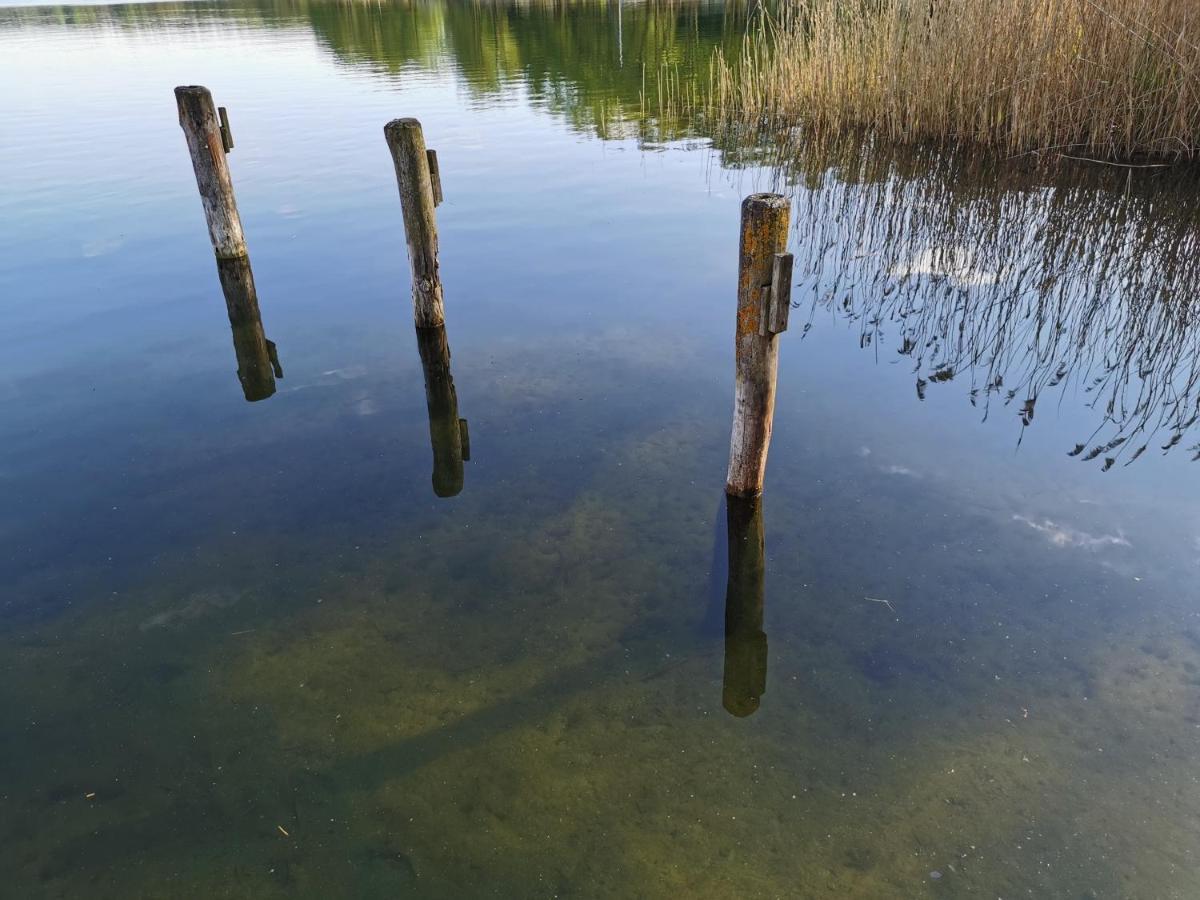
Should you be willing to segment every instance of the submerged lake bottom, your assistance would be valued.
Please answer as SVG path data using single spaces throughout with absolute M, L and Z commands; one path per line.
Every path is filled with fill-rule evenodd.
M 742 161 L 699 134 L 646 135 L 640 83 L 665 58 L 694 73 L 746 27 L 725 5 L 207 4 L 0 10 L 0 76 L 30 85 L 0 105 L 24 149 L 0 151 L 19 185 L 0 204 L 0 295 L 15 324 L 0 356 L 3 599 L 0 603 L 0 866 L 12 897 L 940 897 L 1189 898 L 1200 892 L 1200 531 L 1182 416 L 1155 433 L 1141 418 L 1187 379 L 1185 327 L 1162 327 L 1136 369 L 1168 386 L 1123 421 L 1088 354 L 1123 356 L 1129 305 L 1080 293 L 1078 273 L 1098 271 L 1062 247 L 1131 247 L 1159 200 L 1077 184 L 1006 187 L 896 170 L 868 178 L 839 156 L 805 179 Z M 797 274 L 791 330 L 781 338 L 779 394 L 765 496 L 749 503 L 724 497 L 732 392 L 738 202 L 765 187 L 791 197 Z M 258 287 L 251 338 L 225 312 L 249 275 L 214 264 L 170 90 L 198 81 L 229 107 L 238 145 L 229 158 Z M 381 125 L 397 115 L 419 115 L 440 160 L 447 201 L 438 209 L 447 323 L 440 333 L 413 330 L 400 210 Z M 66 189 L 62 173 L 81 152 L 44 113 L 81 88 L 48 57 L 106 73 L 85 85 L 96 146 L 114 165 L 93 196 Z M 1016 282 L 1049 285 L 1032 232 L 1053 237 L 1066 343 L 1089 352 L 1004 354 L 1030 345 Z M 1164 262 L 1112 250 L 1117 274 Z M 952 210 L 929 227 L 900 224 L 928 208 Z M 1172 213 L 1163 227 L 1190 236 L 1191 219 Z M 1154 450 L 1126 467 L 1125 440 Z M 324 111 L 323 142 L 311 141 L 312 110 Z M 1017 222 L 990 214 L 1023 202 Z M 970 371 L 991 345 L 990 371 Z
M 839 474 L 780 486 L 762 501 L 766 551 L 764 638 L 742 668 L 726 635 L 728 540 L 719 478 L 723 433 L 705 425 L 698 391 L 665 422 L 630 411 L 619 441 L 598 441 L 613 425 L 590 415 L 600 394 L 634 392 L 634 380 L 543 387 L 538 410 L 507 405 L 537 374 L 513 370 L 514 385 L 472 389 L 474 453 L 491 455 L 493 479 L 468 484 L 456 504 L 443 504 L 421 478 L 393 497 L 354 497 L 355 485 L 388 484 L 386 456 L 332 460 L 352 507 L 326 520 L 271 524 L 272 510 L 246 515 L 236 532 L 155 558 L 153 572 L 114 596 L 18 628 L 6 647 L 8 731 L 7 866 L 47 894 L 195 895 L 656 896 L 679 890 L 700 896 L 920 895 L 1077 886 L 1098 896 L 1172 896 L 1194 873 L 1200 627 L 1193 612 L 1126 605 L 1116 576 L 986 507 L 945 513 L 959 498 L 943 487 L 883 471 L 866 456 L 847 466 L 818 448 L 800 453 L 786 468 Z M 232 480 L 220 460 L 181 488 L 225 509 L 259 503 L 248 489 L 275 466 L 266 460 Z M 729 681 L 741 678 L 762 704 L 747 717 L 729 704 Z M 525 431 L 549 420 L 558 441 L 532 453 Z M 619 359 L 627 341 L 586 350 Z M 1015 552 L 1026 562 L 1019 572 L 1004 563 Z

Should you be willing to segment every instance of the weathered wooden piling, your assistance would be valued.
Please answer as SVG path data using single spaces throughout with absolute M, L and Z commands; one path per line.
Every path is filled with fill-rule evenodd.
M 469 433 L 466 419 L 459 419 L 457 395 L 450 367 L 450 351 L 444 326 L 431 328 L 416 328 L 416 334 L 424 375 L 430 434 L 434 464 L 432 478 L 434 492 L 437 497 L 453 497 L 462 491 L 464 480 L 464 462 L 470 459 Z
M 237 373 L 246 400 L 251 403 L 274 395 L 276 388 L 275 379 L 284 377 L 275 344 L 265 337 L 252 271 L 248 257 L 217 259 L 219 277 L 226 302 L 238 367 Z
M 247 252 L 226 156 L 233 145 L 224 108 L 220 119 L 210 91 L 202 86 L 180 86 L 175 88 L 180 124 L 185 134 L 203 206 L 210 237 L 216 255 L 220 260 L 244 256 Z
M 742 497 L 726 495 L 728 538 L 728 575 L 725 610 L 725 636 L 722 705 L 733 716 L 744 717 L 758 710 L 766 685 L 768 643 L 763 627 L 764 613 L 765 550 L 761 496 Z
M 755 496 L 762 492 L 774 414 L 778 352 L 778 334 L 786 329 L 790 297 L 791 256 L 786 251 L 791 203 L 782 195 L 759 193 L 745 198 L 741 210 L 740 256 L 737 295 L 735 402 L 726 493 L 740 498 Z
M 394 163 L 402 207 L 404 224 L 412 274 L 414 320 L 418 329 L 442 326 L 445 322 L 442 286 L 439 273 L 437 224 L 434 210 L 441 193 L 439 175 L 436 194 L 430 166 L 432 158 L 427 150 L 420 122 L 412 117 L 390 121 L 383 130 Z

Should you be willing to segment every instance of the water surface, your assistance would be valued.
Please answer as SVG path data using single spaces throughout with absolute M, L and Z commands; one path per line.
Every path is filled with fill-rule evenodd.
M 1046 172 L 852 144 L 817 148 L 740 143 L 678 113 L 658 77 L 703 86 L 713 50 L 737 47 L 747 16 L 723 4 L 279 3 L 13 7 L 0 11 L 0 221 L 1 573 L 0 860 L 13 896 L 1193 897 L 1200 892 L 1200 632 L 1195 351 L 1196 185 L 1175 173 Z M 726 510 L 722 490 L 729 431 L 738 202 L 747 192 L 774 187 L 793 197 L 797 305 L 782 346 L 776 427 L 762 508 Z M 237 145 L 230 160 L 254 270 L 262 328 L 282 367 L 248 387 L 175 114 L 173 86 L 204 83 L 230 111 Z M 415 114 L 440 158 L 446 201 L 439 209 L 449 357 L 413 334 L 402 221 L 382 124 Z M 470 455 L 457 479 L 435 483 L 431 435 L 456 416 L 469 421 Z

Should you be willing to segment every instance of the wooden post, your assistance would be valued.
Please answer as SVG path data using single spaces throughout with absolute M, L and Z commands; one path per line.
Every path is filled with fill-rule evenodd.
M 180 124 L 185 134 L 194 169 L 212 245 L 218 259 L 224 259 L 246 256 L 247 251 L 226 157 L 225 140 L 211 93 L 204 86 L 180 86 L 175 88 Z
M 755 712 L 766 689 L 768 639 L 763 629 L 764 609 L 765 547 L 761 497 L 741 497 L 726 495 L 728 537 L 728 574 L 725 610 L 725 636 L 722 704 L 727 711 L 736 717 L 745 717 Z
M 438 257 L 438 238 L 435 214 L 435 198 L 430 169 L 430 163 L 420 122 L 412 117 L 390 121 L 383 130 L 394 162 L 402 207 L 405 230 L 412 272 L 414 319 L 417 328 L 429 328 L 443 325 L 445 320 Z
M 234 347 L 238 365 L 237 373 L 246 401 L 251 402 L 265 399 L 276 393 L 275 379 L 283 377 L 275 345 L 265 337 L 252 271 L 248 257 L 218 258 L 218 270 L 233 336 Z
M 778 353 L 778 334 L 770 329 L 771 324 L 786 326 L 786 316 L 772 315 L 774 305 L 782 301 L 789 285 L 774 285 L 772 279 L 777 267 L 790 272 L 790 259 L 776 263 L 776 256 L 786 250 L 791 203 L 782 195 L 761 193 L 748 196 L 742 203 L 736 339 L 735 404 L 726 492 L 736 497 L 752 497 L 762 492 L 774 410 Z
M 456 391 L 450 369 L 450 352 L 444 326 L 432 328 L 417 328 L 416 333 L 424 375 L 430 434 L 434 463 L 432 481 L 435 495 L 439 497 L 453 497 L 462 491 L 464 480 L 463 460 L 469 459 L 469 440 L 466 420 L 458 418 L 458 404 Z

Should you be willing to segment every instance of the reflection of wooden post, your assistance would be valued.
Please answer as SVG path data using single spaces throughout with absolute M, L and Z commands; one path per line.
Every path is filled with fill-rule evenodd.
M 754 496 L 762 492 L 774 410 L 778 353 L 778 332 L 786 328 L 786 307 L 790 300 L 790 260 L 785 253 L 789 223 L 790 203 L 784 196 L 773 194 L 752 194 L 742 203 L 736 339 L 735 405 L 726 493 L 741 497 Z M 777 272 L 781 275 L 780 284 L 772 283 Z
M 200 86 L 180 86 L 175 88 L 180 123 L 187 141 L 213 247 L 218 259 L 245 256 L 247 252 L 226 157 L 226 145 L 232 146 L 232 141 L 225 138 L 211 94 L 207 88 Z
M 435 213 L 435 195 L 430 170 L 430 160 L 419 121 L 411 117 L 391 121 L 384 127 L 385 137 L 393 158 L 398 183 L 412 274 L 414 313 L 414 322 L 419 329 L 444 325 L 444 310 L 438 258 L 438 237 Z
M 466 419 L 459 419 L 457 395 L 450 369 L 450 351 L 444 327 L 416 329 L 417 338 L 424 374 L 430 433 L 434 462 L 432 481 L 435 494 L 439 497 L 451 497 L 460 493 L 464 483 L 463 462 L 470 459 Z
M 238 377 L 247 401 L 252 402 L 268 398 L 276 392 L 275 379 L 283 376 L 274 343 L 265 338 L 253 276 L 248 257 L 218 259 L 218 270 L 227 308 L 238 366 Z
M 763 630 L 765 561 L 764 535 L 761 497 L 726 496 L 729 564 L 725 612 L 725 646 L 722 702 L 725 709 L 735 716 L 744 717 L 756 711 L 766 687 L 767 657 L 767 638 Z

